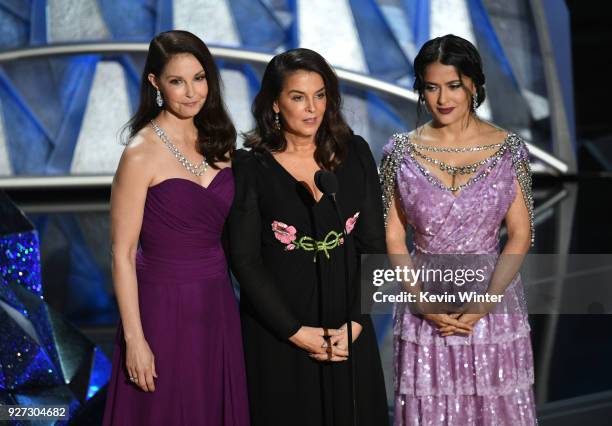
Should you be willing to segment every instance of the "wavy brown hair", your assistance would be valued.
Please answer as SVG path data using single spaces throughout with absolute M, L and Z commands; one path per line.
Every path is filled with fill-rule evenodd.
M 208 88 L 208 93 L 204 105 L 194 118 L 194 123 L 198 131 L 198 140 L 196 148 L 200 154 L 204 155 L 213 168 L 217 168 L 215 162 L 224 162 L 229 160 L 228 156 L 234 151 L 236 140 L 236 131 L 223 103 L 221 85 L 219 73 L 209 49 L 198 37 L 187 31 L 174 30 L 160 33 L 151 40 L 141 82 L 139 106 L 135 114 L 126 125 L 129 138 L 132 138 L 163 110 L 155 102 L 156 90 L 146 77 L 151 73 L 159 78 L 164 68 L 173 56 L 181 54 L 192 54 L 201 64 L 205 71 Z
M 334 170 L 344 161 L 347 151 L 347 143 L 353 132 L 346 123 L 341 111 L 341 100 L 338 79 L 331 67 L 321 55 L 314 51 L 302 48 L 287 51 L 274 57 L 267 65 L 262 80 L 261 87 L 253 102 L 252 112 L 256 122 L 256 127 L 244 135 L 246 146 L 257 152 L 281 152 L 286 149 L 287 143 L 282 130 L 277 130 L 274 125 L 275 115 L 273 108 L 273 103 L 278 100 L 287 76 L 298 71 L 305 71 L 314 72 L 320 75 L 324 82 L 326 94 L 326 109 L 320 126 L 315 137 L 316 148 L 314 158 L 319 167 L 328 170 Z

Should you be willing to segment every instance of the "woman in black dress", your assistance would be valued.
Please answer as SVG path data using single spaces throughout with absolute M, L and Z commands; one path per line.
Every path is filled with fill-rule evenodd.
M 380 188 L 376 166 L 367 143 L 352 132 L 343 119 L 337 78 L 325 60 L 317 53 L 307 49 L 295 49 L 276 56 L 266 67 L 260 91 L 254 100 L 253 111 L 258 126 L 247 135 L 246 145 L 252 150 L 238 152 L 235 163 L 236 194 L 229 222 L 231 265 L 241 287 L 241 312 L 252 425 L 347 425 L 352 423 L 348 360 L 344 276 L 344 249 L 349 250 L 350 315 L 352 327 L 355 386 L 355 413 L 359 425 L 388 425 L 386 398 L 383 375 L 374 330 L 369 315 L 361 313 L 358 266 L 360 253 L 386 253 Z M 342 221 L 350 238 L 346 241 L 330 198 L 319 191 L 314 182 L 314 173 L 321 169 L 334 172 L 339 184 L 337 199 L 341 207 Z

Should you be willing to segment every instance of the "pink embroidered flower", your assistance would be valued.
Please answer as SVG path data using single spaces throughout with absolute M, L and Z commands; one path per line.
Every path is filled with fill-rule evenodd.
M 352 217 L 348 218 L 345 225 L 345 229 L 347 234 L 350 234 L 354 227 L 356 223 L 360 213 L 358 210 Z
M 293 250 L 297 247 L 293 244 L 288 244 L 285 248 L 285 250 L 289 251 L 292 250 Z
M 277 221 L 273 221 L 271 226 L 274 233 L 275 238 L 284 244 L 289 244 L 296 239 L 296 228 L 292 226 L 289 226 L 281 222 Z

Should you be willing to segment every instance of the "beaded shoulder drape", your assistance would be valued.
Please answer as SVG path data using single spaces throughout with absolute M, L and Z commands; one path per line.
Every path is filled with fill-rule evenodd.
M 486 178 L 497 165 L 507 152 L 510 156 L 516 178 L 521 189 L 522 195 L 528 211 L 530 220 L 531 242 L 533 247 L 535 233 L 531 170 L 528 151 L 525 143 L 516 133 L 509 133 L 501 144 L 488 145 L 487 148 L 494 147 L 499 148 L 495 154 L 489 157 L 481 164 L 482 168 L 477 171 L 474 167 L 472 171 L 476 173 L 465 183 L 455 188 L 449 188 L 444 185 L 414 158 L 417 153 L 416 149 L 421 146 L 413 143 L 408 133 L 398 133 L 393 135 L 390 142 L 386 147 L 380 167 L 380 179 L 383 195 L 384 220 L 386 224 L 388 217 L 388 212 L 396 191 L 397 174 L 402 163 L 409 158 L 416 169 L 433 185 L 442 190 L 449 190 L 461 191 Z

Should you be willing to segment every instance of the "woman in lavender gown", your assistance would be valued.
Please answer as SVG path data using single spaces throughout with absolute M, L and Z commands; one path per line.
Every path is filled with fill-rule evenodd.
M 446 304 L 431 306 L 418 305 L 416 312 L 403 305 L 396 305 L 394 322 L 395 378 L 395 425 L 532 425 L 537 423 L 532 388 L 534 378 L 531 344 L 523 294 L 518 269 L 533 240 L 533 206 L 528 155 L 524 142 L 517 136 L 478 119 L 475 109 L 485 100 L 484 77 L 479 54 L 471 43 L 452 34 L 431 40 L 424 45 L 415 60 L 415 87 L 421 103 L 429 110 L 432 120 L 408 134 L 396 134 L 385 148 L 382 169 L 383 195 L 386 210 L 388 251 L 394 260 L 417 268 L 443 254 L 477 254 L 492 267 L 485 287 L 488 294 L 504 296 L 502 304 Z M 502 222 L 507 225 L 508 239 L 499 255 L 499 233 Z M 414 249 L 409 255 L 406 242 L 407 228 L 413 231 Z M 418 289 L 424 283 L 412 282 L 411 287 Z
M 104 420 L 104 425 L 248 425 L 248 407 L 238 308 L 230 282 L 222 241 L 222 230 L 233 199 L 234 183 L 230 160 L 235 144 L 236 133 L 221 100 L 219 74 L 209 51 L 202 41 L 192 34 L 182 31 L 169 31 L 158 35 L 151 41 L 142 79 L 139 109 L 128 125 L 130 140 L 120 161 L 112 187 L 111 206 L 113 277 L 121 318 L 114 349 L 112 375 L 109 385 Z

